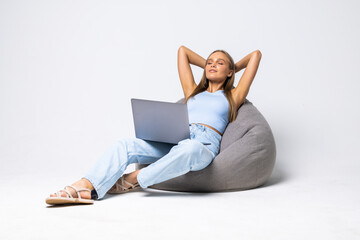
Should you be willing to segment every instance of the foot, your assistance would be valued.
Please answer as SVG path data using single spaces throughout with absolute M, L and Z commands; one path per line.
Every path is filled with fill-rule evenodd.
M 125 181 L 121 182 L 121 178 L 119 179 L 117 183 L 112 186 L 112 188 L 107 192 L 114 193 L 114 192 L 121 193 L 118 191 L 122 189 L 117 189 L 116 188 L 116 184 L 120 184 L 125 188 L 124 191 L 122 192 L 128 192 L 125 189 L 132 189 L 132 187 L 134 187 L 138 188 L 137 176 L 139 171 L 140 170 L 133 172 L 129 174 L 124 174 L 123 176 L 124 180 Z
M 86 188 L 90 190 L 92 190 L 94 189 L 91 183 L 86 179 L 81 179 L 71 185 L 78 189 L 82 188 Z M 84 199 L 91 199 L 91 192 L 84 191 L 80 191 L 82 192 L 79 192 L 81 198 Z M 66 188 L 66 190 L 73 196 L 71 197 L 77 198 L 78 196 L 74 189 L 69 187 Z M 61 194 L 60 196 L 63 197 L 67 197 L 67 195 L 65 192 L 65 191 L 60 190 Z M 50 194 L 50 197 L 57 197 L 55 192 L 54 194 Z

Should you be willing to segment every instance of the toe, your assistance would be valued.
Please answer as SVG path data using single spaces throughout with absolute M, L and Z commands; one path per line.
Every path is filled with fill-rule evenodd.
M 63 191 L 61 189 L 59 197 L 66 197 L 67 194 Z M 57 193 L 52 193 L 54 194 L 50 194 L 50 197 L 58 197 Z

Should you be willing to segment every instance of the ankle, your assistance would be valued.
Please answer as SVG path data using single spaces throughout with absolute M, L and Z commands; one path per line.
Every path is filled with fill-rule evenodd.
M 81 179 L 74 183 L 73 185 L 81 188 L 85 188 L 90 190 L 94 190 L 94 188 L 90 181 L 85 178 L 81 178 Z
M 136 171 L 135 171 L 125 175 L 124 178 L 126 181 L 131 183 L 134 184 L 138 183 L 137 178 L 137 177 L 139 170 L 138 170 Z

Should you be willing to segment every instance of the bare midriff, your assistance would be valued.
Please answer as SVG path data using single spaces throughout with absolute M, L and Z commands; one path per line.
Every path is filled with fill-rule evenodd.
M 219 131 L 212 127 L 208 125 L 200 123 L 196 123 L 204 126 L 205 126 L 209 128 L 210 128 L 216 132 L 221 136 L 223 135 L 219 132 Z

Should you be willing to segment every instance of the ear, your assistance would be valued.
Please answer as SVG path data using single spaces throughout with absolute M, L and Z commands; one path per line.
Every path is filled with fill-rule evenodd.
M 233 73 L 233 69 L 232 71 L 231 69 L 227 75 L 227 77 L 231 77 Z

